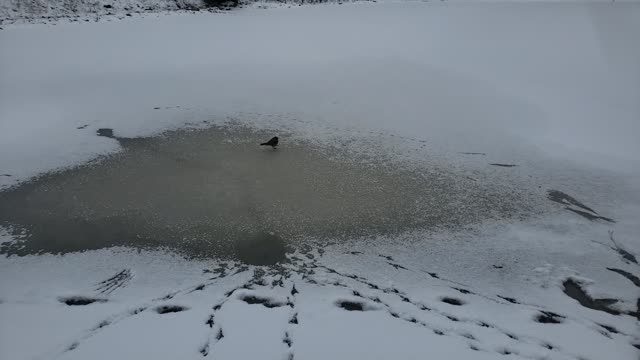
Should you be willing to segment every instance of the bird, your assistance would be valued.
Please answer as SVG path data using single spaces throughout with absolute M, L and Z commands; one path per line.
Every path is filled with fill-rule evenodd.
M 274 150 L 278 145 L 278 137 L 276 136 L 272 138 L 267 142 L 259 144 L 262 146 L 271 146 Z

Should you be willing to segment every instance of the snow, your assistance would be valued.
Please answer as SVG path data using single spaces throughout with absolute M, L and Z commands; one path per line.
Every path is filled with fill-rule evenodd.
M 492 359 L 504 356 L 527 359 L 634 359 L 640 339 L 637 318 L 627 314 L 617 316 L 584 307 L 563 292 L 563 280 L 577 278 L 594 299 L 615 298 L 612 309 L 628 313 L 637 311 L 638 288 L 610 267 L 638 275 L 638 265 L 625 260 L 608 239 L 611 229 L 619 246 L 632 254 L 640 255 L 639 143 L 640 49 L 633 45 L 640 30 L 640 6 L 636 3 L 610 3 L 392 3 L 329 5 L 266 9 L 249 8 L 222 14 L 172 14 L 84 24 L 71 23 L 2 25 L 0 39 L 0 97 L 0 175 L 0 186 L 8 187 L 48 171 L 80 164 L 121 150 L 118 140 L 95 135 L 99 128 L 112 128 L 117 137 L 147 136 L 186 126 L 197 127 L 233 122 L 288 133 L 293 137 L 332 146 L 354 141 L 354 150 L 388 152 L 390 157 L 416 162 L 426 158 L 462 175 L 511 190 L 531 188 L 541 212 L 526 219 L 492 220 L 459 229 L 434 229 L 333 244 L 287 255 L 289 263 L 263 268 L 216 260 L 188 260 L 169 252 L 115 248 L 60 255 L 47 254 L 0 258 L 0 357 L 8 359 L 259 358 L 288 359 L 419 358 Z M 545 198 L 547 189 L 563 190 L 616 222 L 590 221 Z M 70 307 L 59 301 L 68 295 L 108 300 Z M 542 310 L 560 315 L 559 325 L 534 321 Z M 361 303 L 363 311 L 340 308 L 340 301 Z M 179 306 L 182 311 L 159 314 L 157 307 Z M 0 242 L 22 242 L 2 231 Z M 245 300 L 252 296 L 269 300 L 266 305 Z M 461 300 L 461 306 L 443 302 L 445 297 Z M 516 164 L 513 168 L 493 167 L 489 163 Z M 374 151 L 370 145 L 373 140 L 383 143 Z M 481 152 L 487 155 L 465 155 L 460 152 Z
M 51 20 L 51 18 L 84 18 L 97 19 L 108 15 L 122 16 L 133 13 L 148 12 L 175 11 L 181 9 L 206 9 L 205 2 L 201 0 L 89 0 L 67 0 L 63 1 L 53 0 L 0 0 L 0 21 L 11 21 L 42 19 Z
M 610 4 L 431 5 L 412 4 L 363 4 L 264 10 L 243 10 L 229 14 L 186 14 L 89 25 L 65 23 L 45 29 L 31 25 L 8 27 L 0 33 L 0 45 L 9 50 L 1 54 L 3 85 L 0 91 L 2 114 L 2 153 L 14 152 L 12 157 L 2 159 L 2 171 L 20 179 L 51 167 L 70 165 L 117 147 L 112 141 L 91 137 L 97 127 L 111 127 L 121 136 L 143 135 L 195 120 L 234 118 L 262 123 L 275 119 L 311 122 L 313 127 L 332 125 L 389 131 L 406 136 L 419 134 L 435 144 L 457 151 L 481 151 L 502 155 L 496 162 L 515 161 L 525 142 L 556 157 L 578 158 L 597 165 L 629 170 L 637 169 L 638 143 L 635 139 L 638 90 L 637 48 L 628 46 L 637 30 L 637 4 L 618 4 L 613 11 Z M 601 36 L 614 33 L 617 40 L 604 51 Z M 35 147 L 30 139 L 37 134 L 49 137 Z M 357 15 L 360 19 L 354 31 L 351 20 Z M 90 126 L 77 132 L 66 131 L 84 125 Z M 329 29 L 324 22 L 327 16 L 333 18 Z M 518 17 L 520 10 L 532 14 Z M 593 26 L 604 22 L 602 31 Z
M 413 269 L 389 271 L 380 265 L 383 259 L 372 251 L 359 255 L 343 254 L 339 248 L 329 247 L 322 256 L 314 250 L 312 260 L 301 254 L 290 254 L 293 275 L 277 285 L 282 276 L 277 270 L 262 270 L 233 263 L 225 265 L 227 276 L 201 270 L 218 268 L 220 263 L 179 260 L 169 254 L 103 250 L 88 254 L 48 255 L 3 259 L 2 286 L 11 289 L 0 308 L 2 316 L 2 351 L 10 358 L 96 359 L 150 357 L 157 359 L 200 358 L 202 349 L 215 358 L 247 358 L 261 355 L 265 358 L 282 359 L 294 352 L 296 358 L 352 358 L 358 356 L 386 359 L 402 354 L 403 358 L 419 358 L 426 353 L 463 359 L 494 358 L 506 350 L 522 358 L 572 359 L 576 357 L 629 359 L 637 352 L 629 343 L 637 332 L 637 323 L 632 319 L 578 308 L 555 287 L 548 289 L 534 287 L 518 293 L 517 303 L 513 304 L 499 297 L 515 294 L 502 289 L 497 295 L 491 287 L 434 278 Z M 107 302 L 80 306 L 68 306 L 58 302 L 56 295 L 78 293 L 91 296 L 91 286 L 110 275 L 105 268 L 118 269 L 132 265 L 134 274 L 130 283 L 115 290 Z M 560 324 L 541 324 L 531 320 L 542 311 L 553 311 L 563 317 Z M 363 311 L 349 311 L 336 306 L 344 300 L 363 303 Z M 162 305 L 181 306 L 183 311 L 160 314 L 155 310 Z M 249 295 L 271 300 L 270 306 L 242 301 Z M 441 301 L 444 296 L 461 300 L 462 305 L 456 306 Z M 301 274 L 311 269 L 316 272 L 308 276 L 316 283 L 305 282 Z M 607 333 L 601 325 L 613 327 L 620 333 Z M 398 261 L 405 265 L 416 264 L 416 259 Z

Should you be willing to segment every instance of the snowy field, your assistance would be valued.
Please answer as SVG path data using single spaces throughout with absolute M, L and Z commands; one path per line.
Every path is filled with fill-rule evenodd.
M 433 3 L 387 2 L 241 9 L 225 13 L 183 13 L 102 18 L 99 22 L 1 25 L 0 46 L 0 359 L 7 359 L 553 359 L 640 359 L 640 157 L 640 47 L 640 3 Z M 275 231 L 288 244 L 279 264 L 264 266 L 245 264 L 234 257 L 234 244 L 247 231 Z M 261 149 L 256 144 L 278 134 L 279 150 Z

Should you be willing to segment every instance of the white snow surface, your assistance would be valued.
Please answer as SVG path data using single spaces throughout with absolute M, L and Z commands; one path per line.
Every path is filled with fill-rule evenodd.
M 563 280 L 577 278 L 593 298 L 616 298 L 615 310 L 636 312 L 640 290 L 628 279 L 606 268 L 616 268 L 640 276 L 639 265 L 624 260 L 612 247 L 608 233 L 613 230 L 619 246 L 639 257 L 640 166 L 640 47 L 636 46 L 640 25 L 640 5 L 617 3 L 371 3 L 242 10 L 221 14 L 177 14 L 84 24 L 73 23 L 4 25 L 0 33 L 0 175 L 0 186 L 8 187 L 47 171 L 73 166 L 120 149 L 116 140 L 94 135 L 98 128 L 112 128 L 117 136 L 145 136 L 180 127 L 232 121 L 277 130 L 329 145 L 350 137 L 365 137 L 372 133 L 426 141 L 428 153 L 462 172 L 492 163 L 513 163 L 521 166 L 502 170 L 505 186 L 526 184 L 566 191 L 617 222 L 591 222 L 552 203 L 552 211 L 525 222 L 494 222 L 452 232 L 420 232 L 292 253 L 287 264 L 267 269 L 231 262 L 187 260 L 165 252 L 107 249 L 62 255 L 37 255 L 0 258 L 0 358 L 5 359 L 366 359 L 422 359 L 426 357 L 456 359 L 637 359 L 640 334 L 637 318 L 588 309 L 563 293 Z M 560 315 L 557 325 L 533 321 L 542 310 Z M 65 305 L 73 296 L 98 300 L 88 305 Z M 345 301 L 362 305 L 362 311 L 350 311 L 338 306 Z M 484 152 L 486 157 L 463 157 L 458 152 Z M 461 306 L 442 302 L 445 297 L 459 299 Z M 158 313 L 166 305 L 183 311 Z M 0 241 L 19 241 L 3 232 Z M 406 155 L 404 140 L 393 142 Z
M 215 1 L 197 0 L 0 0 L 0 23 L 30 22 L 37 21 L 45 23 L 66 18 L 76 21 L 97 21 L 101 19 L 118 18 L 144 13 L 156 13 L 180 11 L 219 11 L 226 8 L 225 3 L 218 3 L 218 8 L 207 4 L 217 5 Z M 286 6 L 287 7 L 296 6 L 307 3 L 344 3 L 353 1 L 325 0 L 315 0 L 311 1 L 299 0 L 280 1 L 266 0 L 239 0 L 240 6 L 254 6 L 262 8 Z M 524 1 L 548 1 L 546 0 L 509 0 L 513 2 Z M 607 2 L 607 0 L 589 0 L 593 2 Z M 585 0 L 566 0 L 569 1 L 582 2 Z M 492 0 L 473 0 L 477 1 L 494 1 Z M 447 0 L 455 2 L 460 0 Z
M 503 156 L 494 160 L 509 161 L 511 150 L 524 148 L 523 141 L 558 158 L 571 158 L 628 171 L 638 169 L 639 133 L 640 51 L 635 45 L 640 7 L 632 3 L 610 4 L 439 4 L 404 3 L 307 6 L 288 9 L 246 10 L 224 14 L 182 14 L 91 24 L 28 25 L 8 26 L 0 33 L 2 84 L 0 88 L 0 150 L 2 171 L 14 175 L 13 181 L 53 167 L 71 165 L 117 147 L 112 140 L 93 138 L 96 127 L 112 127 L 121 137 L 148 134 L 192 121 L 233 116 L 241 120 L 265 123 L 269 118 L 312 121 L 312 126 L 326 125 L 392 131 L 398 135 L 418 135 L 458 151 L 483 151 Z M 84 131 L 70 132 L 66 128 L 89 125 Z M 47 141 L 28 141 L 46 134 Z
M 85 18 L 98 19 L 105 16 L 125 16 L 132 13 L 170 11 L 185 9 L 206 9 L 206 3 L 201 0 L 0 0 L 0 21 L 14 22 L 19 21 L 32 21 L 36 19 L 43 19 L 48 20 L 60 18 Z

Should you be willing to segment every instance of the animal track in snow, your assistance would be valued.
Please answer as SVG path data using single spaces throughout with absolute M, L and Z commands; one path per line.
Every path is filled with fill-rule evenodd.
M 450 297 L 444 296 L 446 297 L 442 297 L 440 300 L 445 303 L 456 306 L 460 306 L 465 304 L 465 302 L 461 300 L 456 298 Z
M 259 296 L 250 294 L 243 294 L 238 298 L 248 304 L 260 304 L 268 308 L 274 308 L 283 306 L 288 304 L 286 303 L 280 302 L 272 298 Z
M 69 306 L 83 306 L 95 303 L 103 303 L 108 301 L 105 299 L 88 297 L 84 296 L 69 296 L 67 297 L 59 297 L 59 301 Z
M 282 342 L 286 344 L 288 348 L 291 348 L 292 344 L 292 341 L 289 336 L 288 332 L 285 332 L 285 335 Z
M 509 297 L 508 297 L 497 295 L 500 298 L 509 302 L 513 304 L 520 304 L 516 299 Z
M 162 305 L 155 308 L 155 311 L 159 314 L 175 313 L 185 311 L 189 309 L 188 307 L 179 305 Z
M 364 311 L 366 307 L 367 308 L 366 304 L 362 303 L 362 302 L 343 300 L 338 300 L 340 301 L 336 301 L 336 305 L 341 308 L 348 311 Z
M 540 311 L 534 318 L 535 321 L 540 323 L 551 324 L 557 324 L 562 323 L 565 317 L 552 312 L 546 311 Z
M 133 275 L 130 269 L 123 269 L 111 277 L 101 282 L 96 285 L 96 291 L 102 294 L 110 294 L 116 290 L 127 285 L 133 277 Z
M 400 269 L 405 270 L 409 270 L 409 269 L 401 265 L 395 263 L 389 262 L 386 263 L 390 265 L 393 267 L 397 270 Z

